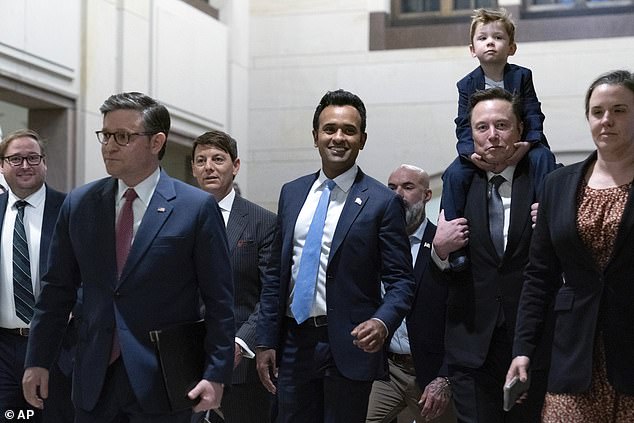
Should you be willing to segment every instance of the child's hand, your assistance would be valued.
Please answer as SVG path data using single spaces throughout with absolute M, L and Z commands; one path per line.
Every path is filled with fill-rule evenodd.
M 492 171 L 495 169 L 495 165 L 494 165 L 483 160 L 481 156 L 475 153 L 473 153 L 470 157 L 471 160 L 476 166 L 484 171 Z
M 514 143 L 516 150 L 513 154 L 507 161 L 507 165 L 516 165 L 525 155 L 529 151 L 531 147 L 531 143 L 524 141 Z

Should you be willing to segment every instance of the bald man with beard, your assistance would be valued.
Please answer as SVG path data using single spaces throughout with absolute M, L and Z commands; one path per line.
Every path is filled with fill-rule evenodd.
M 429 174 L 419 167 L 403 164 L 393 171 L 388 179 L 388 187 L 397 193 L 403 200 L 406 211 L 406 230 L 409 237 L 417 287 L 415 301 L 410 315 L 402 323 L 392 338 L 388 350 L 388 359 L 390 380 L 374 381 L 371 393 L 366 423 L 390 423 L 400 414 L 401 419 L 410 422 L 421 417 L 428 421 L 447 423 L 456 421 L 449 406 L 451 391 L 447 379 L 447 370 L 444 364 L 444 341 L 445 307 L 447 292 L 446 284 L 437 283 L 427 269 L 430 258 L 430 247 L 437 227 L 427 220 L 425 208 L 433 193 L 429 188 Z

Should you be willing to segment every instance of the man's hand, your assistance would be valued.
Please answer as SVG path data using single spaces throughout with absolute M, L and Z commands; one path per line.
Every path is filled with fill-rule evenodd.
M 513 144 L 516 148 L 515 152 L 507 160 L 507 165 L 516 165 L 524 157 L 531 147 L 531 143 L 524 141 L 520 141 Z
M 533 203 L 531 206 L 531 213 L 532 227 L 534 230 L 536 222 L 538 213 L 538 211 L 539 203 Z
M 383 323 L 375 319 L 369 319 L 357 326 L 352 330 L 351 335 L 354 337 L 353 344 L 368 353 L 372 353 L 380 351 L 388 335 L 387 331 Z
M 276 352 L 274 349 L 270 349 L 258 347 L 256 350 L 256 365 L 260 380 L 266 390 L 272 394 L 276 394 L 276 387 L 271 378 L 272 374 L 276 379 L 278 370 L 276 366 Z
M 469 228 L 467 219 L 463 218 L 457 218 L 447 222 L 444 217 L 444 210 L 441 210 L 439 215 L 436 233 L 433 242 L 434 250 L 441 260 L 446 260 L 450 253 L 466 246 L 469 241 Z
M 450 383 L 444 377 L 437 377 L 428 384 L 425 388 L 418 403 L 418 404 L 421 409 L 420 414 L 424 419 L 424 421 L 429 421 L 434 419 L 444 413 L 449 403 L 451 396 L 451 390 Z
M 474 164 L 480 169 L 484 171 L 493 171 L 496 167 L 496 165 L 487 162 L 479 155 L 475 153 L 473 153 L 470 157 L 472 163 Z
M 234 346 L 235 347 L 234 352 L 234 369 L 239 365 L 243 357 L 242 352 L 242 347 L 237 343 L 235 343 Z
M 23 390 L 24 396 L 27 402 L 34 407 L 42 410 L 44 406 L 44 401 L 48 396 L 48 390 L 49 372 L 47 369 L 40 367 L 30 367 L 25 370 L 22 381 Z M 39 396 L 38 393 L 38 387 L 39 389 Z
M 190 399 L 200 398 L 200 402 L 192 409 L 194 413 L 220 408 L 224 386 L 223 384 L 203 379 L 187 394 Z

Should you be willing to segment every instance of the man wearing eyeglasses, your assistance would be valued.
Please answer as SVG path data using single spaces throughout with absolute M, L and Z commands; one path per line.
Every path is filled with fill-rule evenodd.
M 225 384 L 231 381 L 234 348 L 233 283 L 223 218 L 214 198 L 201 190 L 169 177 L 160 167 L 170 127 L 170 114 L 163 105 L 140 92 L 114 94 L 102 104 L 103 128 L 97 132 L 108 177 L 71 190 L 62 206 L 51 246 L 49 271 L 44 277 L 32 327 L 23 382 L 25 398 L 35 407 L 41 407 L 47 394 L 48 369 L 63 326 L 63 316 L 70 311 L 80 284 L 83 290 L 83 313 L 73 378 L 73 399 L 77 422 L 119 422 L 190 423 L 192 409 L 172 411 L 167 397 L 158 360 L 148 332 L 200 319 L 200 299 L 205 305 L 205 367 L 196 386 L 184 395 L 200 401 L 192 410 L 196 412 L 219 407 Z
M 38 134 L 30 130 L 19 130 L 8 135 L 0 145 L 0 169 L 9 190 L 0 195 L 0 221 L 1 229 L 0 268 L 0 411 L 4 416 L 10 410 L 16 414 L 33 410 L 24 399 L 21 386 L 30 324 L 33 314 L 33 306 L 40 293 L 40 278 L 44 272 L 48 256 L 48 249 L 57 216 L 65 195 L 45 185 L 47 169 L 43 144 Z M 31 421 L 41 421 L 41 415 L 38 411 Z M 60 390 L 54 389 L 56 395 Z

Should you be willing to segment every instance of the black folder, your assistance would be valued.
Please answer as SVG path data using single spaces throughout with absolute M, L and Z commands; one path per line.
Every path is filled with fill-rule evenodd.
M 161 369 L 164 383 L 171 410 L 176 411 L 184 410 L 195 406 L 199 400 L 192 400 L 186 395 L 202 379 L 205 362 L 204 340 L 206 331 L 204 321 L 199 321 L 182 323 L 159 330 L 150 331 L 150 337 L 155 346 Z

